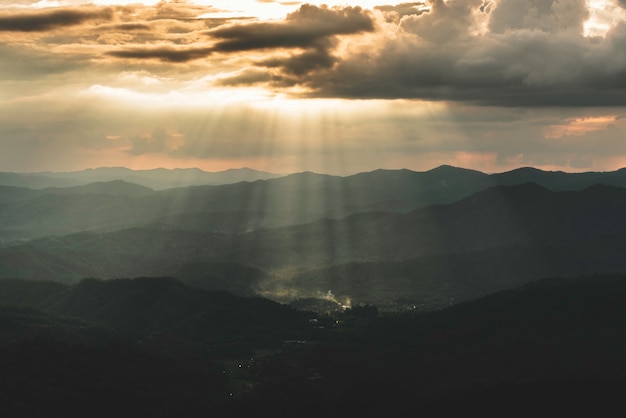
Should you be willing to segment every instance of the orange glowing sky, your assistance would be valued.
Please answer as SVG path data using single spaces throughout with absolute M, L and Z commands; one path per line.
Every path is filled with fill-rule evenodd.
M 101 166 L 125 166 L 136 169 L 194 167 L 214 171 L 245 166 L 280 173 L 308 170 L 341 174 L 384 168 L 425 170 L 444 163 L 496 173 L 525 165 L 570 171 L 610 170 L 626 166 L 626 81 L 626 0 L 429 0 L 398 4 L 381 1 L 197 1 L 78 0 L 56 1 L 10 0 L 0 2 L 0 171 L 68 171 Z

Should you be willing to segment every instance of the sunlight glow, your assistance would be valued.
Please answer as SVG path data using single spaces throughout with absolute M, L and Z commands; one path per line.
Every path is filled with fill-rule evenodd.
M 26 9 L 30 8 L 37 9 L 42 8 L 55 7 L 66 6 L 67 4 L 66 2 L 53 0 L 42 0 L 32 4 L 26 4 L 10 3 L 10 2 L 6 4 L 0 3 L 0 9 L 6 8 L 7 9 Z
M 617 115 L 608 115 L 606 116 L 575 118 L 568 119 L 566 124 L 549 126 L 544 131 L 544 137 L 547 139 L 557 139 L 566 136 L 581 136 L 591 132 L 607 129 L 610 124 L 614 123 L 617 119 Z
M 587 4 L 589 8 L 590 17 L 584 24 L 584 35 L 588 37 L 601 36 L 605 36 L 609 30 L 617 24 L 617 23 L 626 19 L 626 11 L 617 4 L 616 5 L 616 0 L 587 0 Z
M 261 88 L 240 88 L 235 90 L 227 89 L 212 89 L 208 91 L 196 91 L 183 89 L 160 93 L 150 93 L 140 92 L 126 88 L 114 87 L 97 84 L 90 87 L 81 93 L 82 95 L 93 96 L 112 100 L 119 103 L 124 103 L 128 105 L 141 106 L 148 108 L 162 108 L 167 109 L 179 107 L 184 108 L 201 108 L 209 106 L 214 107 L 216 103 L 223 105 L 237 104 L 246 105 L 254 105 L 258 103 L 264 103 L 275 94 Z M 156 83 L 159 81 L 149 78 L 142 78 L 142 83 Z

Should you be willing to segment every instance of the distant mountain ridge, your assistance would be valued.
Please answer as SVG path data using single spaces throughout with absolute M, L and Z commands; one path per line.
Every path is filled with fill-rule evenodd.
M 73 172 L 6 173 L 0 171 L 0 185 L 38 189 L 79 186 L 97 182 L 108 182 L 118 180 L 136 184 L 156 190 L 160 190 L 177 187 L 185 187 L 197 185 L 213 185 L 230 184 L 245 181 L 251 181 L 282 177 L 278 174 L 254 170 L 249 168 L 232 169 L 216 172 L 207 172 L 197 168 L 179 169 L 166 169 L 162 168 L 147 170 L 136 170 L 120 167 L 103 167 Z
M 72 172 L 40 172 L 28 173 L 0 172 L 0 186 L 10 186 L 36 189 L 72 187 L 92 183 L 119 180 L 144 186 L 156 190 L 180 187 L 233 184 L 237 182 L 276 179 L 286 175 L 260 171 L 248 168 L 229 169 L 217 172 L 209 172 L 194 168 L 135 170 L 122 167 L 101 167 Z M 348 184 L 358 179 L 380 179 L 404 181 L 407 176 L 420 177 L 420 182 L 431 187 L 437 184 L 443 187 L 447 187 L 446 181 L 448 177 L 458 180 L 464 177 L 466 185 L 474 185 L 482 182 L 482 186 L 511 185 L 533 182 L 554 190 L 579 190 L 598 183 L 626 187 L 626 168 L 607 172 L 581 172 L 545 171 L 531 167 L 523 167 L 505 172 L 488 174 L 475 170 L 456 167 L 448 165 L 443 165 L 429 170 L 420 172 L 407 169 L 380 169 L 341 177 L 350 180 Z M 289 174 L 288 176 L 308 176 L 312 182 L 314 178 L 338 178 L 338 176 L 308 172 Z
M 104 231 L 156 223 L 174 228 L 229 233 L 242 233 L 263 228 L 301 224 L 324 218 L 338 219 L 352 214 L 373 211 L 405 212 L 434 203 L 449 203 L 492 185 L 487 175 L 467 170 L 442 167 L 425 173 L 420 173 L 407 170 L 382 170 L 343 177 L 304 172 L 273 179 L 213 186 L 209 185 L 176 188 L 152 192 L 144 186 L 133 186 L 124 179 L 63 188 L 32 189 L 18 189 L 0 185 L 0 240 L 32 239 L 43 236 L 73 233 L 84 231 Z
M 104 176 L 125 178 L 68 187 L 33 189 L 0 186 L 0 243 L 84 231 L 105 231 L 152 224 L 178 229 L 238 234 L 265 228 L 302 224 L 325 218 L 338 219 L 357 213 L 376 212 L 406 212 L 435 204 L 449 204 L 493 186 L 522 184 L 531 181 L 554 190 L 581 190 L 593 184 L 626 186 L 626 172 L 572 174 L 526 169 L 491 175 L 446 165 L 424 172 L 405 170 L 380 170 L 343 177 L 304 172 L 281 177 L 217 185 L 201 185 L 160 190 L 131 182 L 146 173 L 153 175 L 150 185 L 159 178 L 167 179 L 158 184 L 163 187 L 174 172 L 187 173 L 186 179 L 198 179 L 197 174 L 215 175 L 220 173 L 205 173 L 196 169 L 135 171 L 119 168 L 85 170 L 79 173 L 83 181 L 100 179 Z M 233 182 L 240 175 L 250 179 L 269 175 L 246 169 L 221 172 Z M 59 181 L 70 180 L 75 173 L 46 173 L 57 175 Z

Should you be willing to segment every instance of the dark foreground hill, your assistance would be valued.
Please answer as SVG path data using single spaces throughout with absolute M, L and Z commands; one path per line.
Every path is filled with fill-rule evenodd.
M 209 339 L 223 340 L 233 333 L 243 333 L 247 335 L 254 331 L 259 339 L 269 339 L 273 332 L 300 326 L 306 323 L 306 316 L 283 305 L 260 298 L 242 298 L 226 292 L 205 290 L 197 287 L 192 287 L 172 278 L 138 278 L 109 280 L 85 279 L 74 285 L 65 285 L 44 281 L 0 280 L 0 305 L 22 307 L 39 310 L 49 315 L 82 319 L 133 338 L 153 337 L 163 330 L 177 330 L 183 334 L 197 332 L 192 338 L 200 340 Z M 281 341 L 282 336 L 277 336 L 276 340 Z M 217 349 L 216 345 L 206 349 Z
M 3 304 L 34 304 L 40 308 L 0 307 L 0 387 L 2 416 L 105 416 L 112 414 L 149 413 L 157 417 L 206 416 L 207 411 L 225 417 L 260 416 L 380 416 L 395 411 L 444 416 L 473 413 L 491 416 L 551 415 L 580 413 L 604 415 L 620 407 L 626 383 L 626 276 L 597 276 L 584 278 L 546 280 L 432 313 L 376 316 L 376 310 L 359 306 L 330 318 L 319 316 L 316 322 L 307 321 L 312 317 L 264 300 L 246 299 L 190 288 L 170 279 L 147 279 L 104 282 L 89 280 L 70 287 L 38 282 L 3 282 Z M 236 341 L 254 342 L 250 352 L 238 355 Z M 277 338 L 283 340 L 270 351 L 264 350 Z M 213 346 L 224 346 L 225 351 L 205 350 Z M 241 355 L 231 364 L 226 358 Z M 191 329 L 185 317 L 197 324 Z M 215 322 L 205 319 L 215 314 Z
M 543 281 L 511 291 L 504 292 L 428 314 L 372 319 L 345 314 L 338 344 L 318 346 L 259 365 L 259 374 L 270 377 L 270 383 L 244 397 L 244 412 L 274 411 L 271 405 L 280 405 L 283 411 L 299 411 L 303 416 L 350 415 L 381 416 L 393 410 L 440 416 L 478 413 L 489 416 L 516 416 L 582 413 L 604 415 L 620 407 L 622 392 L 626 387 L 626 310 L 623 301 L 626 296 L 626 280 L 622 277 L 596 277 L 581 279 Z

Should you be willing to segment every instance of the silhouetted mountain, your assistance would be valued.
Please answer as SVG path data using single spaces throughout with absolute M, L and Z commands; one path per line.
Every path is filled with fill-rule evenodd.
M 34 311 L 7 310 L 15 319 L 20 311 L 28 328 L 44 326 L 45 318 L 78 318 L 89 323 L 80 325 L 84 328 L 94 323 L 128 338 L 151 345 L 159 338 L 176 334 L 178 338 L 188 342 L 182 349 L 192 342 L 204 347 L 196 347 L 204 352 L 225 350 L 228 345 L 238 340 L 239 348 L 230 347 L 231 351 L 227 356 L 238 356 L 256 347 L 281 344 L 284 339 L 293 338 L 293 333 L 308 327 L 309 314 L 298 312 L 286 306 L 262 298 L 242 298 L 226 292 L 209 291 L 186 285 L 177 280 L 169 278 L 139 278 L 107 280 L 85 279 L 76 284 L 68 286 L 41 281 L 0 280 L 0 290 L 5 291 L 0 298 L 0 305 L 40 310 L 46 314 L 38 314 Z M 7 320 L 3 323 L 19 328 L 14 319 Z M 59 323 L 70 323 L 67 319 Z M 27 331 L 19 331 L 27 335 Z
M 544 172 L 534 169 L 520 169 L 507 173 L 488 175 L 476 171 L 444 166 L 425 172 L 415 172 L 407 170 L 381 170 L 344 177 L 332 176 L 305 172 L 274 179 L 214 186 L 183 187 L 156 192 L 121 181 L 115 181 L 68 188 L 53 188 L 38 190 L 0 189 L 0 240 L 5 242 L 86 231 L 105 231 L 151 224 L 174 229 L 239 234 L 265 228 L 302 224 L 322 219 L 339 219 L 353 214 L 378 211 L 393 212 L 407 212 L 435 204 L 449 204 L 498 184 L 515 184 L 533 181 L 555 190 L 568 189 L 582 190 L 592 184 L 613 183 L 626 185 L 622 179 L 626 172 L 569 174 L 556 172 Z M 99 172 L 126 173 L 128 169 L 97 169 L 91 177 L 97 179 Z M 155 175 L 170 175 L 168 170 L 152 170 Z
M 292 312 L 286 307 L 267 300 L 255 299 L 243 299 L 224 292 L 210 292 L 187 286 L 176 280 L 167 278 L 147 278 L 143 279 L 121 279 L 105 281 L 87 279 L 69 288 L 67 293 L 58 297 L 56 301 L 48 307 L 49 311 L 59 315 L 77 317 L 110 327 L 112 329 L 144 337 L 164 329 L 188 329 L 193 324 L 214 323 L 203 331 L 205 336 L 211 335 L 217 332 L 226 333 L 235 333 L 252 328 L 260 335 L 271 332 L 272 327 L 281 328 L 293 320 L 302 324 L 306 323 L 305 316 Z M 230 331 L 220 324 L 229 324 L 233 327 Z M 201 326 L 195 331 L 200 332 Z
M 213 290 L 226 291 L 238 295 L 251 296 L 255 295 L 259 285 L 263 279 L 267 279 L 267 274 L 259 270 L 241 264 L 233 263 L 207 262 L 190 262 L 184 264 L 170 267 L 160 272 L 159 276 L 166 276 L 175 277 L 185 284 L 206 290 Z
M 610 185 L 622 187 L 626 187 L 626 170 L 622 169 L 611 172 L 596 172 L 568 173 L 560 171 L 545 171 L 530 167 L 524 167 L 507 172 L 490 175 L 495 184 L 504 185 L 515 185 L 530 182 L 538 184 L 555 191 L 562 190 L 582 190 L 596 184 Z
M 449 203 L 488 186 L 490 182 L 489 177 L 477 172 L 449 167 L 443 167 L 423 173 L 406 170 L 382 170 L 345 177 L 330 176 L 311 173 L 301 173 L 266 181 L 244 182 L 229 185 L 188 187 L 156 192 L 120 181 L 98 183 L 61 189 L 55 188 L 33 191 L 7 190 L 6 203 L 0 207 L 0 236 L 6 240 L 31 239 L 48 235 L 58 235 L 84 231 L 105 231 L 153 223 L 178 229 L 232 233 L 244 233 L 256 229 L 305 223 L 324 218 L 340 218 L 351 214 L 379 210 L 403 212 L 435 203 Z
M 162 168 L 149 170 L 133 170 L 121 167 L 111 167 L 109 168 L 99 168 L 73 172 L 14 173 L 0 173 L 0 185 L 13 186 L 37 189 L 57 187 L 66 187 L 84 185 L 97 182 L 107 182 L 119 180 L 144 186 L 156 190 L 178 187 L 184 187 L 196 185 L 210 185 L 229 184 L 244 181 L 252 181 L 281 177 L 277 174 L 258 171 L 247 168 L 231 169 L 219 172 L 207 172 L 196 168 L 184 169 L 166 169 Z

